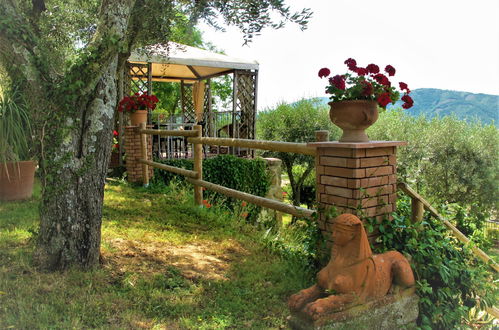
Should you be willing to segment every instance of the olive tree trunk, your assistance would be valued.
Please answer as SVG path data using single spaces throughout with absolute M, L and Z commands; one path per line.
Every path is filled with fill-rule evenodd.
M 40 226 L 34 258 L 39 267 L 49 270 L 60 270 L 75 266 L 89 269 L 98 265 L 100 252 L 102 211 L 105 180 L 112 147 L 112 136 L 117 98 L 117 72 L 121 70 L 131 45 L 133 37 L 127 30 L 135 0 L 103 0 L 98 15 L 96 29 L 92 39 L 72 65 L 63 70 L 53 63 L 65 63 L 65 52 L 50 48 L 43 40 L 44 36 L 39 34 L 37 23 L 41 11 L 45 10 L 44 6 L 34 7 L 34 13 L 23 12 L 22 8 L 9 1 L 0 1 L 0 17 L 9 17 L 9 23 L 13 28 L 6 29 L 0 23 L 0 61 L 14 84 L 18 86 L 28 104 L 32 121 L 35 125 L 38 145 L 39 174 L 42 185 L 42 201 L 40 207 Z
M 105 179 L 112 146 L 112 131 L 116 101 L 116 60 L 114 60 L 100 80 L 92 95 L 88 95 L 88 103 L 80 121 L 68 117 L 65 122 L 74 129 L 59 129 L 59 134 L 67 133 L 61 145 L 48 147 L 49 152 L 45 165 L 41 168 L 44 190 L 40 213 L 41 218 L 37 249 L 35 256 L 39 265 L 47 269 L 63 269 L 75 264 L 84 268 L 91 268 L 97 265 L 99 260 L 101 236 L 101 222 Z

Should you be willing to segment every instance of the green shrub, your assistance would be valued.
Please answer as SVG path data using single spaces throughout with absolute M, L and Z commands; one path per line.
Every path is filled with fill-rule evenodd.
M 487 125 L 477 122 L 466 122 L 451 116 L 447 117 L 428 119 L 422 116 L 415 118 L 409 115 L 404 111 L 394 110 L 382 113 L 377 123 L 368 129 L 369 137 L 374 140 L 393 140 L 408 141 L 408 146 L 398 148 L 398 163 L 397 174 L 400 181 L 406 182 L 432 204 L 446 206 L 438 210 L 448 214 L 448 218 L 453 219 L 458 228 L 474 239 L 475 243 L 486 248 L 482 227 L 484 221 L 499 211 L 498 189 L 499 185 L 499 132 L 494 125 Z
M 264 160 L 260 158 L 250 159 L 239 158 L 232 155 L 219 155 L 219 156 L 203 160 L 203 180 L 237 190 L 251 194 L 264 197 L 268 191 L 270 184 L 269 175 L 266 170 L 266 164 Z M 204 193 L 206 199 L 214 203 L 223 205 L 232 211 L 237 210 L 242 211 L 241 200 L 230 198 L 220 194 L 207 190 Z M 160 185 L 167 185 L 171 182 L 183 183 L 185 181 L 184 177 L 167 171 L 155 169 L 153 184 Z M 169 159 L 167 160 L 161 160 L 160 163 L 192 170 L 193 168 L 193 161 L 188 159 Z M 242 216 L 251 222 L 255 222 L 260 211 L 260 208 L 251 204 L 244 207 L 244 211 Z
M 492 276 L 488 271 L 488 266 L 477 260 L 470 250 L 457 241 L 438 220 L 426 217 L 422 222 L 414 224 L 410 221 L 410 199 L 406 197 L 398 199 L 398 214 L 394 214 L 394 221 L 383 221 L 379 227 L 381 235 L 378 239 L 380 246 L 376 247 L 376 253 L 392 250 L 397 250 L 409 257 L 417 282 L 418 294 L 420 298 L 420 309 L 419 324 L 424 328 L 452 329 L 461 324 L 471 308 L 477 306 L 477 301 L 482 299 L 482 307 L 484 301 L 490 306 L 497 294 L 497 290 L 492 283 Z

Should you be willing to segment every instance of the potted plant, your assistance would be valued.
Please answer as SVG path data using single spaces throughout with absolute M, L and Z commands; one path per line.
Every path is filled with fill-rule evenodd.
M 19 200 L 28 198 L 32 195 L 36 163 L 30 159 L 31 136 L 32 132 L 29 118 L 27 113 L 25 104 L 15 91 L 10 92 L 6 92 L 4 96 L 0 98 L 0 200 Z
M 394 76 L 396 71 L 394 67 L 390 65 L 385 66 L 385 74 L 380 72 L 379 66 L 375 64 L 370 64 L 365 67 L 359 67 L 354 59 L 350 58 L 344 62 L 350 71 L 342 75 L 337 75 L 330 77 L 331 71 L 327 68 L 323 68 L 319 70 L 318 74 L 320 78 L 328 78 L 328 84 L 326 87 L 326 93 L 331 94 L 329 103 L 330 107 L 330 117 L 333 123 L 343 130 L 343 134 L 339 141 L 342 142 L 368 142 L 369 139 L 364 130 L 373 124 L 378 119 L 378 106 L 385 110 L 389 103 L 393 104 L 400 99 L 400 92 L 391 83 L 388 77 Z M 399 87 L 404 93 L 401 99 L 404 101 L 403 108 L 407 109 L 413 106 L 413 100 L 409 95 L 410 91 L 406 83 L 400 82 Z
M 120 164 L 119 142 L 118 139 L 119 135 L 118 131 L 114 130 L 113 133 L 113 143 L 111 155 L 111 159 L 109 164 L 109 168 L 115 168 L 119 166 Z
M 154 110 L 159 99 L 154 95 L 149 95 L 146 93 L 136 93 L 132 95 L 124 97 L 118 104 L 118 111 L 122 112 L 126 112 L 130 113 L 131 126 L 137 126 L 141 123 L 147 121 L 147 116 L 148 110 Z

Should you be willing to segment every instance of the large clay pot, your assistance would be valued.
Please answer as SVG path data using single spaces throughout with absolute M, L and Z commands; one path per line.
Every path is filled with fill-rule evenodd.
M 29 198 L 32 196 L 36 163 L 33 161 L 23 161 L 19 162 L 14 162 L 0 163 L 0 200 L 7 201 L 20 200 Z
M 147 121 L 147 117 L 148 111 L 146 110 L 136 110 L 135 112 L 131 113 L 130 114 L 131 125 L 134 126 L 139 126 L 140 123 L 146 123 Z
M 339 140 L 339 142 L 369 142 L 369 138 L 365 132 L 365 130 L 377 121 L 378 117 L 377 101 L 361 100 L 352 100 L 350 101 L 330 102 L 330 118 L 332 122 L 343 130 L 343 134 Z

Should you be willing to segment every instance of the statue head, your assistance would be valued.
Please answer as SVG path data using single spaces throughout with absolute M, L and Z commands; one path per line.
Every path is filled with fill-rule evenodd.
M 345 256 L 348 255 L 352 262 L 368 258 L 372 256 L 372 253 L 362 221 L 356 216 L 352 214 L 342 214 L 335 218 L 332 228 L 333 248 L 334 255 L 338 255 L 340 253 Z

